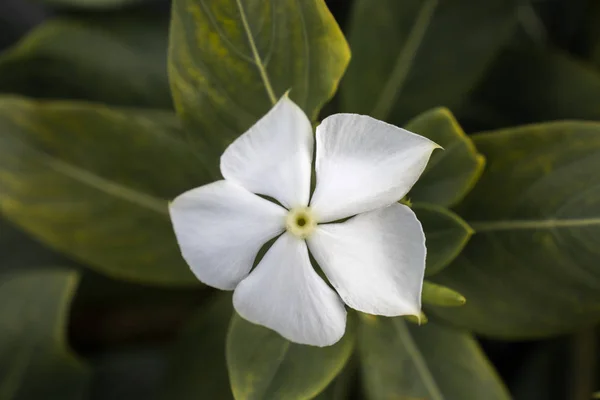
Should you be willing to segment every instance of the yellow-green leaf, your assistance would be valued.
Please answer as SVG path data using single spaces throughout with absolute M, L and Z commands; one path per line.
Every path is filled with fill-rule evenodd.
M 432 283 L 433 282 L 423 281 L 422 298 L 423 303 L 435 306 L 452 307 L 460 306 L 464 305 L 466 301 L 465 297 L 456 291 L 444 286 Z
M 185 142 L 177 138 L 182 134 L 174 114 L 157 111 L 140 111 L 110 108 L 98 105 L 63 102 L 38 103 L 17 98 L 0 98 L 0 210 L 9 219 L 46 244 L 90 265 L 100 272 L 116 278 L 155 284 L 188 284 L 197 282 L 181 257 L 172 229 L 166 202 L 184 191 L 200 185 L 210 179 L 202 165 L 202 156 L 191 151 Z
M 464 132 L 450 111 L 445 108 L 437 108 L 422 114 L 408 122 L 405 127 L 410 131 L 427 137 L 444 148 L 434 151 L 425 170 L 408 195 L 412 202 L 424 202 L 449 207 L 456 205 L 472 188 L 476 183 L 484 169 L 485 159 L 476 149 L 471 140 Z
M 75 272 L 64 270 L 47 270 L 4 274 L 0 276 L 0 398 L 4 400 L 23 400 L 44 399 L 79 400 L 86 396 L 90 375 L 89 369 L 72 354 L 66 343 L 65 326 L 67 322 L 68 308 L 79 278 Z
M 474 229 L 476 233 L 458 258 L 432 280 L 461 292 L 468 300 L 465 306 L 456 308 L 432 308 L 428 310 L 453 323 L 490 336 L 508 338 L 526 338 L 560 334 L 600 321 L 600 172 L 600 122 L 558 122 L 526 126 L 475 135 L 473 139 L 477 147 L 487 158 L 488 165 L 478 184 L 462 203 L 459 211 Z
M 321 392 L 340 372 L 347 362 L 354 348 L 354 327 L 349 317 L 345 336 L 336 344 L 322 348 L 291 343 L 275 332 L 264 327 L 252 324 L 235 314 L 231 322 L 227 340 L 227 362 L 233 393 L 236 400 L 281 399 L 311 399 Z
M 209 142 L 219 150 L 243 132 L 270 109 L 280 96 L 290 89 L 290 96 L 313 120 L 326 100 L 332 97 L 349 60 L 349 51 L 343 35 L 323 0 L 282 0 L 274 1 L 252 0 L 173 0 L 169 58 L 169 78 L 177 112 L 188 125 L 193 136 Z
M 422 326 L 405 323 L 402 318 L 391 318 L 368 316 L 360 321 L 358 341 L 364 392 L 367 400 L 408 399 L 449 400 L 509 400 L 510 396 L 474 338 L 467 333 L 453 329 L 432 321 Z
M 340 90 L 343 110 L 365 114 L 397 124 L 403 124 L 410 118 L 433 107 L 442 105 L 452 108 L 458 105 L 481 77 L 503 44 L 510 36 L 516 24 L 517 0 L 489 0 L 484 2 L 477 0 L 379 0 L 375 6 L 371 0 L 358 0 L 353 2 L 348 31 L 353 58 Z

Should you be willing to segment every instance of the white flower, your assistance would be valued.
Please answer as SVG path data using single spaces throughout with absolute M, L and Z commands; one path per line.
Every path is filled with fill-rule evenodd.
M 384 316 L 419 315 L 426 254 L 425 239 L 421 225 L 410 208 L 396 202 L 406 195 L 423 171 L 433 150 L 439 146 L 423 137 L 367 116 L 352 114 L 337 114 L 324 119 L 316 131 L 316 188 L 310 197 L 311 170 L 314 142 L 310 121 L 297 105 L 285 95 L 264 117 L 231 144 L 222 155 L 220 168 L 225 179 L 193 189 L 177 197 L 169 206 L 174 228 L 183 256 L 198 279 L 208 285 L 225 290 L 235 290 L 233 297 L 234 307 L 243 318 L 274 330 L 290 341 L 317 346 L 332 345 L 344 335 L 346 320 L 345 304 L 362 312 Z M 257 252 L 268 240 L 279 236 L 255 269 L 251 271 Z M 335 290 L 326 283 L 311 266 L 309 250 Z M 261 197 L 257 193 L 277 200 L 282 206 Z M 344 222 L 333 222 L 355 216 Z

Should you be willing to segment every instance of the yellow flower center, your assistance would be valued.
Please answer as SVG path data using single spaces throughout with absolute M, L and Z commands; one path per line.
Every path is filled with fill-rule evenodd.
M 309 207 L 303 207 L 299 208 L 295 208 L 290 210 L 286 218 L 286 228 L 289 233 L 301 239 L 305 239 L 309 237 L 315 229 L 317 225 L 317 222 L 315 216 Z

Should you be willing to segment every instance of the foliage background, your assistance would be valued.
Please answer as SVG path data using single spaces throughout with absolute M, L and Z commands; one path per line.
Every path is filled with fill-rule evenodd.
M 24 271 L 23 282 L 3 283 L 0 307 L 5 322 L 0 328 L 0 382 L 8 376 L 32 385 L 17 397 L 9 386 L 0 386 L 0 398 L 46 398 L 54 386 L 77 386 L 83 376 L 85 396 L 93 399 L 198 398 L 227 384 L 210 373 L 220 365 L 194 362 L 204 358 L 225 363 L 225 354 L 214 351 L 224 347 L 225 337 L 213 326 L 203 330 L 204 325 L 231 311 L 226 300 L 210 304 L 211 293 L 196 288 L 175 289 L 128 283 L 99 274 L 64 255 L 55 252 L 0 217 L 0 271 Z M 401 98 L 373 110 L 379 117 L 401 125 L 416 115 L 437 106 L 448 106 L 467 134 L 525 124 L 559 120 L 600 120 L 600 4 L 594 0 L 515 1 L 516 14 L 493 1 L 477 7 L 476 2 L 462 1 L 462 6 L 473 10 L 468 21 L 452 25 L 452 18 L 433 21 L 434 27 L 447 25 L 429 44 L 438 63 L 423 63 L 408 79 Z M 162 1 L 124 2 L 106 7 L 72 7 L 67 0 L 29 2 L 8 0 L 0 1 L 0 47 L 8 49 L 0 63 L 0 92 L 34 97 L 87 100 L 119 106 L 172 108 L 168 84 L 164 78 L 170 5 Z M 547 272 L 542 267 L 528 282 L 508 281 L 509 290 L 502 291 L 511 307 L 494 309 L 494 314 L 471 325 L 469 311 L 449 311 L 449 318 L 482 334 L 478 340 L 515 399 L 589 399 L 600 386 L 600 334 L 593 324 L 598 322 L 598 302 L 591 304 L 580 290 L 573 294 L 562 287 L 540 286 L 538 297 L 528 297 Z M 60 330 L 62 321 L 67 325 L 67 342 L 79 359 L 57 352 L 42 353 L 40 364 L 24 368 L 30 375 L 13 376 L 18 359 L 1 341 L 17 329 L 23 347 L 35 351 L 45 348 L 36 334 L 43 319 L 52 330 Z M 13 317 L 21 321 L 16 327 L 7 316 L 19 299 L 29 300 L 21 294 L 51 291 L 53 281 L 75 290 L 69 314 Z M 344 88 L 345 81 L 360 75 L 360 57 L 348 70 L 337 95 L 321 112 L 321 117 L 340 109 L 371 113 L 372 100 L 387 87 L 378 87 L 377 75 L 363 87 Z M 351 8 L 373 6 L 372 1 L 326 1 L 356 54 L 379 50 L 367 44 L 361 51 L 360 37 L 367 37 L 369 28 L 352 27 L 362 15 Z M 529 338 L 511 333 L 511 320 L 518 326 L 530 318 L 534 304 L 542 320 L 555 320 L 552 330 L 569 332 L 539 340 L 543 327 Z M 391 36 L 404 23 L 391 1 L 380 1 L 380 16 L 365 11 L 365 16 L 378 17 Z M 42 23 L 59 17 L 72 21 L 58 27 L 46 22 L 45 32 L 15 53 L 12 46 Z M 365 384 L 351 370 L 339 376 L 350 398 L 360 398 Z M 460 291 L 471 301 L 479 296 L 454 279 L 441 274 L 440 282 Z M 56 276 L 53 269 L 36 274 L 41 265 L 66 267 L 80 272 L 80 278 L 67 271 Z M 118 263 L 139 262 L 122 254 L 106 254 L 107 259 Z M 470 43 L 488 43 L 489 52 L 468 53 Z M 569 298 L 564 309 L 550 307 L 561 292 Z M 169 172 L 167 155 L 156 174 L 171 177 L 180 172 Z M 377 64 L 392 56 L 384 52 L 361 60 Z M 569 301 L 580 295 L 583 309 L 580 319 Z M 110 126 L 95 125 L 98 137 L 110 133 Z M 177 192 L 177 181 L 175 177 L 164 190 Z M 452 64 L 445 64 L 442 50 L 450 52 Z M 197 314 L 198 306 L 211 304 L 209 311 Z M 175 130 L 167 116 L 160 125 Z M 497 331 L 505 328 L 507 340 L 500 340 Z M 196 165 L 194 156 L 181 162 Z M 43 363 L 62 366 L 49 370 Z M 405 17 L 412 21 L 420 14 L 409 14 Z M 34 385 L 48 391 L 36 394 Z M 230 320 L 220 322 L 224 332 Z M 197 331 L 204 331 L 207 337 L 196 337 Z M 504 193 L 514 189 L 508 181 Z M 475 141 L 480 152 L 486 145 Z M 155 155 L 150 147 L 145 156 Z M 137 49 L 134 57 L 128 46 Z M 192 379 L 208 375 L 211 379 Z

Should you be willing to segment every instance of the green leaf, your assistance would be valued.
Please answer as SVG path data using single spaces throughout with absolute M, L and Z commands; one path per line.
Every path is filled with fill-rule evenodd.
M 444 149 L 434 151 L 425 170 L 408 195 L 412 202 L 424 202 L 449 207 L 453 206 L 460 202 L 476 183 L 484 169 L 485 159 L 482 155 L 478 153 L 470 138 L 466 135 L 450 111 L 445 108 L 436 108 L 420 115 L 409 122 L 405 127 L 409 131 L 425 136 L 440 145 Z
M 358 362 L 357 357 L 352 356 L 340 373 L 327 387 L 327 388 L 314 398 L 314 400 L 345 400 L 349 399 L 354 388 L 354 383 L 356 379 Z
M 412 208 L 422 225 L 426 238 L 427 253 L 426 266 L 426 276 L 431 276 L 436 274 L 447 266 L 458 256 L 469 240 L 473 232 L 467 223 L 462 220 L 459 216 L 448 210 L 442 207 L 426 204 L 416 204 Z
M 9 219 L 48 245 L 91 265 L 98 271 L 116 278 L 155 284 L 188 284 L 197 282 L 181 257 L 168 216 L 167 201 L 186 190 L 205 183 L 209 178 L 202 165 L 200 154 L 193 153 L 186 144 L 176 137 L 181 134 L 177 120 L 170 112 L 122 110 L 96 105 L 61 102 L 40 103 L 14 98 L 0 98 L 0 210 Z
M 86 392 L 91 372 L 75 358 L 66 344 L 65 331 L 69 304 L 76 288 L 78 277 L 76 273 L 63 270 L 51 271 L 31 271 L 23 273 L 3 274 L 0 278 L 0 398 L 8 400 L 45 399 L 77 400 L 82 398 Z
M 172 104 L 166 72 L 166 61 L 168 22 L 166 18 L 147 15 L 138 13 L 134 16 L 115 16 L 55 19 L 42 24 L 0 57 L 0 92 L 25 95 L 36 98 L 77 99 L 97 101 L 113 105 L 158 107 L 172 109 Z
M 322 348 L 291 343 L 275 332 L 264 327 L 252 324 L 235 314 L 232 320 L 227 339 L 227 362 L 231 384 L 235 399 L 239 400 L 256 399 L 310 399 L 320 393 L 340 372 L 347 362 L 354 348 L 354 329 L 350 314 L 344 337 L 337 343 L 331 346 Z
M 172 350 L 164 391 L 161 394 L 161 398 L 166 400 L 175 399 L 199 399 L 203 398 L 224 400 L 233 399 L 230 386 L 225 355 L 226 337 L 233 310 L 231 292 L 219 293 L 216 298 L 200 309 L 184 327 Z
M 492 0 L 484 2 L 473 0 L 440 1 L 436 0 L 380 0 L 375 7 L 370 0 L 356 0 L 352 9 L 349 25 L 349 42 L 354 56 L 340 90 L 343 110 L 365 114 L 397 124 L 403 124 L 410 118 L 433 107 L 444 105 L 452 108 L 461 103 L 466 94 L 482 76 L 501 46 L 510 37 L 516 22 L 517 1 L 511 0 Z
M 422 291 L 422 299 L 423 303 L 436 306 L 450 307 L 461 306 L 465 304 L 466 300 L 461 294 L 451 289 L 444 286 L 435 284 L 424 280 Z
M 479 134 L 473 137 L 476 146 L 487 158 L 488 166 L 477 186 L 463 202 L 459 210 L 476 232 L 466 248 L 450 267 L 434 277 L 434 281 L 457 290 L 469 300 L 465 306 L 453 309 L 431 308 L 432 312 L 456 324 L 486 335 L 505 338 L 525 338 L 560 334 L 600 321 L 600 271 L 598 264 L 600 251 L 600 123 L 584 122 L 556 122 Z
M 469 100 L 458 112 L 461 120 L 467 120 L 488 130 L 491 123 L 493 127 L 566 119 L 577 119 L 600 120 L 600 71 L 556 49 L 541 49 L 519 43 L 506 49 L 498 58 L 493 67 Z
M 243 132 L 267 112 L 282 94 L 291 89 L 290 96 L 307 114 L 311 119 L 315 119 L 320 108 L 334 93 L 350 57 L 346 41 L 333 17 L 322 0 L 298 1 L 294 0 L 265 1 L 261 0 L 174 0 L 170 39 L 169 74 L 173 96 L 178 113 L 196 135 L 204 134 L 203 139 L 220 149 Z
M 394 399 L 467 400 L 509 400 L 510 396 L 473 337 L 466 333 L 431 321 L 427 325 L 419 326 L 405 323 L 402 318 L 387 318 L 363 315 L 359 328 L 358 344 L 362 365 L 363 385 L 367 400 Z

